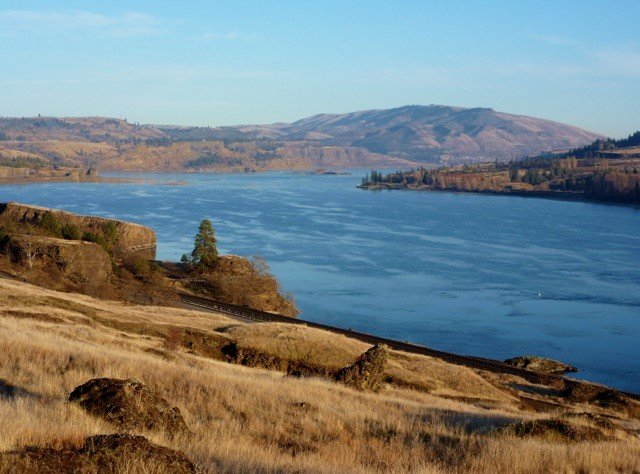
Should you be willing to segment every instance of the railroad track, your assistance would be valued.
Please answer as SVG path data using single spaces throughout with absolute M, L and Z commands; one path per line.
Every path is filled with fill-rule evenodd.
M 180 293 L 179 296 L 182 303 L 189 305 L 208 309 L 249 320 L 261 322 L 277 322 L 290 324 L 303 325 L 339 334 L 371 344 L 384 344 L 395 350 L 438 358 L 447 362 L 489 372 L 514 375 L 534 383 L 565 388 L 582 382 L 559 375 L 542 373 L 512 366 L 496 360 L 456 354 L 428 348 L 424 346 L 377 336 L 355 331 L 322 324 L 272 313 L 265 312 L 206 298 Z M 630 398 L 640 402 L 640 395 L 626 392 L 619 392 Z
M 494 360 L 462 355 L 441 351 L 410 343 L 386 338 L 355 331 L 322 324 L 272 313 L 260 311 L 211 299 L 180 293 L 179 295 L 182 303 L 220 312 L 245 319 L 261 322 L 277 322 L 290 324 L 303 325 L 339 334 L 371 344 L 384 344 L 392 349 L 406 352 L 434 357 L 455 364 L 493 372 L 510 374 L 520 376 L 534 383 L 540 383 L 546 385 L 552 385 L 561 383 L 565 385 L 569 380 L 561 376 L 535 372 L 511 366 Z
M 553 386 L 566 387 L 581 383 L 577 380 L 567 378 L 561 375 L 547 374 L 511 366 L 500 361 L 472 356 L 466 356 L 428 348 L 424 346 L 377 336 L 364 333 L 285 316 L 278 314 L 261 311 L 246 307 L 183 293 L 179 293 L 180 303 L 198 308 L 202 308 L 257 322 L 276 322 L 290 324 L 302 325 L 335 333 L 370 344 L 384 344 L 395 350 L 437 358 L 447 362 L 472 368 L 496 373 L 509 374 L 521 377 L 533 383 Z M 640 394 L 618 391 L 619 393 L 640 402 Z M 0 278 L 18 280 L 15 276 L 0 271 Z

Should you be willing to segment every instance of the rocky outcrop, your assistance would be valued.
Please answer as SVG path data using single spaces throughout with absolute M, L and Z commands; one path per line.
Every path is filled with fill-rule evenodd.
M 182 453 L 150 442 L 145 437 L 120 434 L 99 435 L 86 438 L 82 447 L 78 449 L 59 449 L 29 447 L 19 451 L 0 453 L 0 472 L 68 473 L 73 472 L 91 472 L 104 473 L 127 472 L 166 472 L 184 474 L 196 472 L 196 465 Z
M 70 289 L 93 293 L 109 284 L 112 273 L 112 264 L 108 254 L 100 245 L 88 242 L 28 235 L 9 234 L 0 245 L 2 249 L 14 265 L 18 265 L 24 272 L 28 272 L 31 281 L 53 288 L 63 290 Z
M 13 178 L 25 178 L 30 176 L 35 172 L 31 168 L 21 167 L 12 167 L 0 166 L 0 179 Z
M 295 317 L 299 313 L 292 299 L 287 297 L 281 293 L 278 281 L 270 272 L 264 261 L 258 262 L 234 255 L 225 255 L 219 257 L 214 267 L 199 275 L 195 282 L 189 289 L 204 296 L 211 297 L 218 300 L 263 311 L 276 313 L 291 317 Z
M 629 416 L 635 418 L 640 419 L 640 403 L 629 398 L 617 391 L 607 387 L 586 382 L 574 382 L 560 394 L 566 399 L 572 403 L 581 403 L 594 405 L 603 408 L 625 413 Z
M 534 356 L 520 356 L 505 360 L 504 363 L 516 367 L 523 368 L 534 371 L 555 374 L 563 374 L 569 372 L 578 372 L 577 368 L 556 360 Z
M 385 382 L 385 369 L 387 364 L 388 354 L 387 346 L 383 345 L 376 345 L 368 350 L 357 359 L 353 365 L 341 369 L 335 376 L 336 381 L 340 382 L 348 386 L 365 391 L 379 391 L 383 386 Z
M 179 409 L 170 405 L 165 399 L 152 391 L 145 384 L 133 379 L 122 380 L 107 378 L 101 378 L 91 380 L 76 388 L 69 396 L 69 401 L 78 404 L 87 412 L 111 423 L 123 431 L 161 431 L 171 436 L 189 431 Z
M 563 419 L 544 419 L 542 420 L 534 420 L 524 421 L 505 427 L 500 430 L 501 433 L 515 436 L 519 438 L 533 437 L 555 442 L 589 442 L 610 440 L 612 437 L 604 433 L 602 429 L 587 425 L 583 425 L 575 424 Z
M 111 245 L 116 253 L 125 254 L 135 252 L 142 253 L 149 259 L 155 258 L 156 236 L 152 229 L 133 223 L 93 216 L 84 216 L 58 210 L 10 202 L 0 204 L 0 226 L 27 224 L 38 226 L 46 213 L 50 213 L 61 226 L 71 226 L 77 230 L 80 237 L 86 233 L 102 236 Z

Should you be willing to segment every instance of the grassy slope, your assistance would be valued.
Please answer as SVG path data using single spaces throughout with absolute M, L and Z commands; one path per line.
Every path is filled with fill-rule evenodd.
M 423 390 L 411 390 L 390 386 L 380 394 L 361 393 L 321 379 L 295 379 L 278 372 L 238 366 L 200 356 L 183 349 L 167 349 L 164 338 L 170 327 L 227 339 L 260 351 L 338 367 L 349 363 L 368 346 L 362 343 L 320 331 L 277 324 L 244 325 L 220 315 L 168 308 L 131 306 L 48 290 L 0 279 L 0 389 L 15 388 L 19 392 L 0 400 L 0 451 L 31 445 L 60 447 L 79 444 L 86 435 L 113 432 L 113 428 L 64 401 L 73 388 L 93 377 L 138 378 L 180 408 L 194 435 L 172 441 L 159 434 L 146 433 L 151 440 L 184 451 L 207 471 L 296 470 L 313 472 L 334 471 L 409 471 L 435 472 L 461 470 L 496 472 L 587 471 L 640 470 L 640 442 L 617 432 L 611 434 L 618 439 L 606 442 L 554 443 L 537 439 L 523 440 L 484 434 L 488 429 L 521 419 L 549 417 L 548 413 L 522 412 L 516 393 L 507 389 L 510 384 L 524 382 L 502 377 L 490 377 L 430 358 L 392 353 L 390 371 L 396 380 L 422 382 Z M 585 407 L 571 407 L 581 412 Z

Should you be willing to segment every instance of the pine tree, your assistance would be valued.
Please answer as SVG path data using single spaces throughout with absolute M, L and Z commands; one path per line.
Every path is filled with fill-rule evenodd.
M 200 269 L 212 268 L 216 264 L 218 257 L 218 253 L 216 245 L 217 241 L 212 223 L 209 219 L 203 219 L 200 225 L 198 233 L 195 238 L 194 247 L 191 255 L 192 257 L 192 262 Z

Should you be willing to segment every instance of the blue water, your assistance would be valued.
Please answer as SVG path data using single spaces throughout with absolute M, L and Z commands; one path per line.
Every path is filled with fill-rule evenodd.
M 526 353 L 556 358 L 580 368 L 579 376 L 640 394 L 640 210 L 635 208 L 528 198 L 445 193 L 379 192 L 356 190 L 360 172 L 347 176 L 318 176 L 275 173 L 238 175 L 152 175 L 153 179 L 186 180 L 188 185 L 59 183 L 0 187 L 0 198 L 139 222 L 157 230 L 159 259 L 176 259 L 190 250 L 199 221 L 207 216 L 215 223 L 222 252 L 265 256 L 284 288 L 295 296 L 303 318 L 414 342 L 447 351 L 501 359 Z

